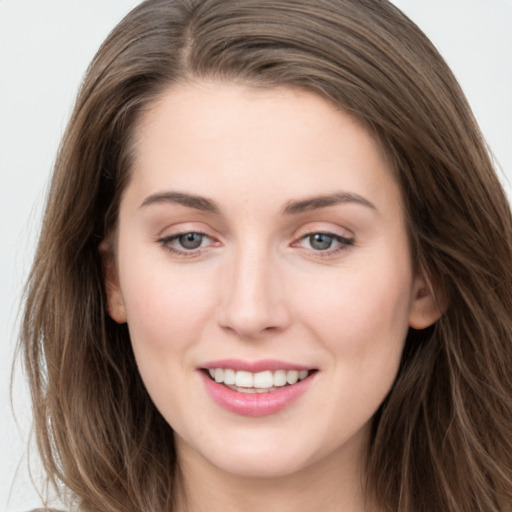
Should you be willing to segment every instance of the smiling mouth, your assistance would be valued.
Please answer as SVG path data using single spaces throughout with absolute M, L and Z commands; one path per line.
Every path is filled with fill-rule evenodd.
M 255 373 L 247 371 L 237 370 L 226 368 L 212 368 L 203 370 L 209 377 L 212 380 L 234 391 L 245 393 L 267 393 L 276 391 L 293 385 L 310 377 L 316 370 L 288 370 L 280 369 L 272 371 L 269 370 Z

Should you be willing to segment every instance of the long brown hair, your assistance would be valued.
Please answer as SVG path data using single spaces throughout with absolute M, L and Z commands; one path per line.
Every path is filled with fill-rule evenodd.
M 177 476 L 172 430 L 152 404 L 137 371 L 126 326 L 114 323 L 108 315 L 98 245 L 115 227 L 120 196 L 130 177 L 133 132 L 142 113 L 173 83 L 205 79 L 241 82 L 263 87 L 292 86 L 312 91 L 361 121 L 375 135 L 394 165 L 403 194 L 415 264 L 428 276 L 446 311 L 430 329 L 409 332 L 400 370 L 393 388 L 374 418 L 367 474 L 367 494 L 388 512 L 506 512 L 512 503 L 512 223 L 508 202 L 496 177 L 482 137 L 466 101 L 452 73 L 424 34 L 393 5 L 383 0 L 148 0 L 137 7 L 117 26 L 99 50 L 86 75 L 57 158 L 37 254 L 29 280 L 21 341 L 32 393 L 37 442 L 49 480 L 86 511 L 171 511 Z

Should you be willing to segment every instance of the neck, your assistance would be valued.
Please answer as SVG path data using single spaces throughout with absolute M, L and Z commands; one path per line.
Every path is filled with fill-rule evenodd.
M 182 440 L 177 439 L 178 459 L 181 475 L 180 484 L 177 496 L 176 512 L 239 512 L 242 507 L 245 512 L 311 512 L 311 510 L 321 510 L 325 512 L 372 512 L 376 509 L 366 503 L 364 489 L 364 466 L 365 454 L 359 449 L 330 454 L 330 456 L 286 475 L 254 476 L 240 475 L 227 472 L 211 464 Z

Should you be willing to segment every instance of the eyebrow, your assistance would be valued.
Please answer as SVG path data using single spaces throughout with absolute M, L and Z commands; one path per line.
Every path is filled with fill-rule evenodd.
M 156 204 L 167 203 L 172 203 L 206 212 L 218 214 L 220 213 L 220 209 L 214 201 L 204 197 L 180 192 L 172 192 L 167 192 L 156 193 L 146 197 L 140 206 L 140 208 Z
M 358 194 L 342 192 L 338 193 L 316 196 L 301 200 L 291 201 L 286 204 L 282 211 L 283 215 L 294 215 L 309 211 L 325 208 L 339 204 L 356 203 L 372 209 L 377 210 L 375 206 L 369 201 Z M 146 197 L 140 206 L 140 208 L 156 204 L 169 203 L 177 204 L 202 211 L 216 214 L 220 214 L 220 209 L 214 201 L 205 197 L 181 192 L 168 191 L 156 193 Z
M 296 201 L 289 201 L 283 210 L 283 214 L 288 215 L 293 215 L 305 212 L 328 207 L 340 204 L 355 203 L 377 211 L 377 209 L 374 204 L 358 194 L 342 192 L 332 194 L 316 196 Z

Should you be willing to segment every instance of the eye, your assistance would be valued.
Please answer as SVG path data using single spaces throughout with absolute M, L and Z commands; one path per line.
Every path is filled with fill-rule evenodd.
M 340 250 L 342 250 L 354 243 L 353 239 L 332 233 L 318 232 L 311 233 L 304 236 L 298 241 L 297 245 L 316 252 L 328 253 L 331 254 Z
M 310 235 L 308 235 L 307 239 L 310 246 L 313 250 L 323 251 L 331 248 L 336 239 L 332 236 L 324 233 L 317 233 Z
M 179 233 L 156 240 L 164 249 L 178 256 L 194 256 L 201 252 L 201 249 L 205 248 L 209 245 L 213 244 L 214 242 L 209 236 L 204 233 L 191 231 L 192 232 L 187 232 Z
M 184 249 L 191 250 L 199 248 L 203 244 L 204 235 L 200 233 L 192 232 L 187 234 L 178 235 L 176 238 L 176 242 L 184 248 Z

